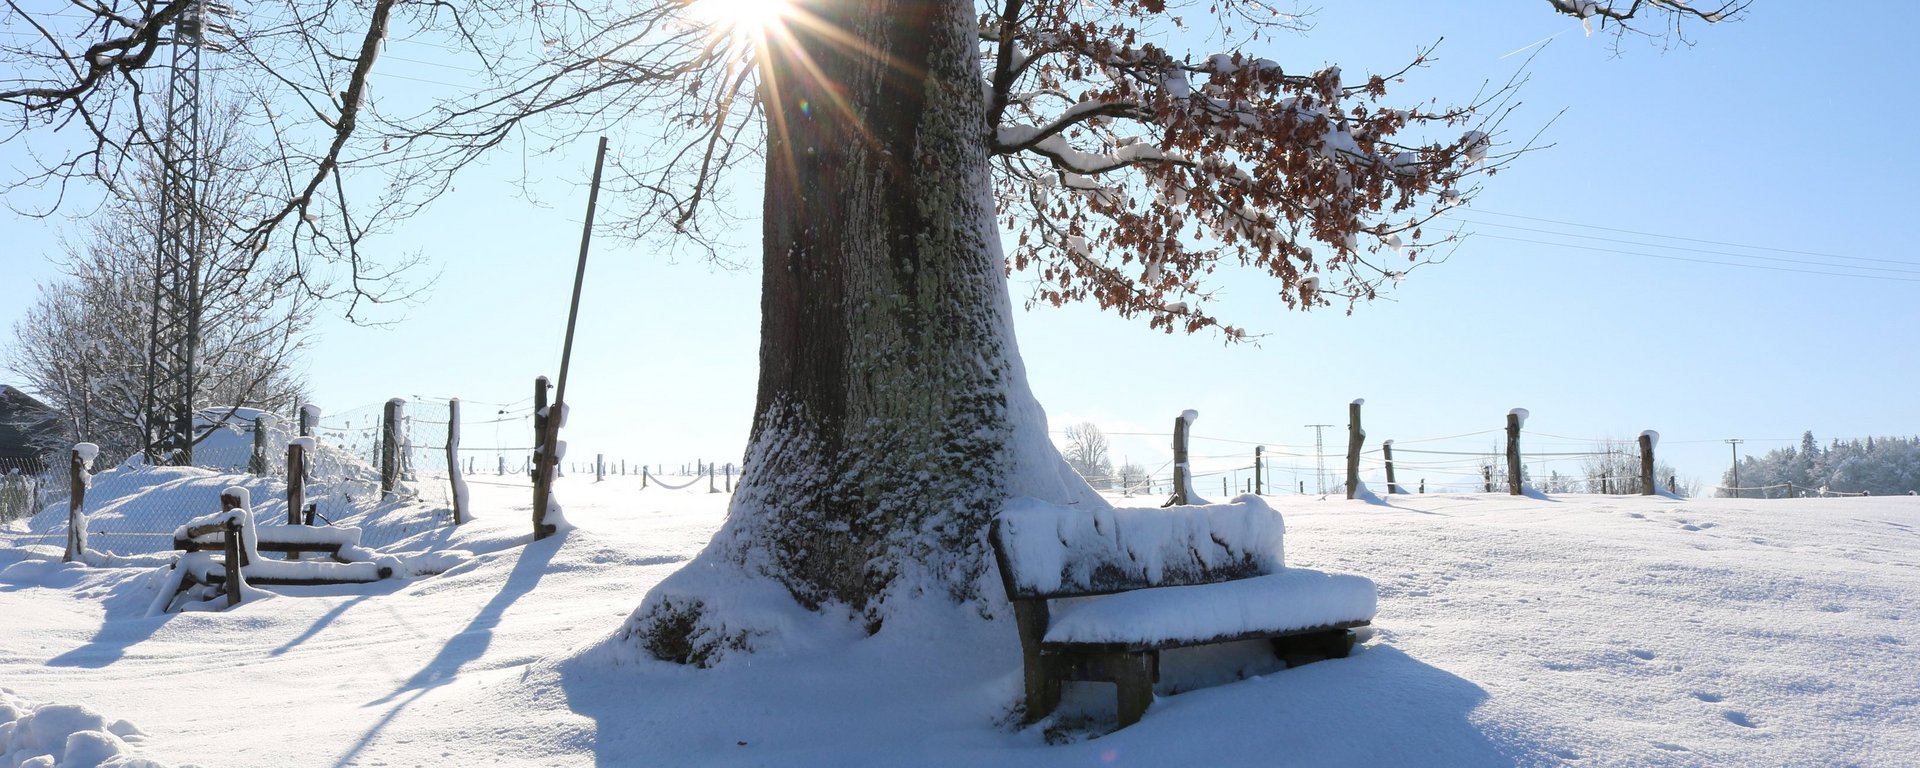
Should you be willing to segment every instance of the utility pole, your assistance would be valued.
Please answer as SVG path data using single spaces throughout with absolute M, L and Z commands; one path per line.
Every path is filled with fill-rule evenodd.
M 1733 487 L 1732 492 L 1734 498 L 1738 498 L 1740 485 L 1738 473 L 1739 465 L 1739 459 L 1737 445 L 1745 441 L 1744 439 L 1728 439 L 1724 441 L 1730 445 L 1733 455 Z
M 1310 424 L 1304 426 L 1315 429 L 1316 477 L 1316 494 L 1324 496 L 1326 492 L 1323 439 L 1323 429 L 1333 425 L 1327 424 Z
M 223 50 L 205 38 L 208 32 L 232 33 L 226 26 L 208 22 L 208 16 L 233 16 L 231 7 L 202 0 L 180 0 L 192 4 L 175 18 L 169 39 L 173 55 L 162 113 L 164 125 L 161 137 L 157 232 L 145 391 L 142 405 L 143 453 L 149 464 L 191 465 L 192 459 L 196 353 L 200 342 L 202 250 L 210 237 L 200 195 L 209 170 L 201 145 L 202 49 Z

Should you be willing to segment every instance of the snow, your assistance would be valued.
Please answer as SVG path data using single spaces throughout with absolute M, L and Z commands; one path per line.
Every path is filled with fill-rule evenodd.
M 1332 574 L 1310 569 L 1290 568 L 1261 576 L 1209 585 L 1145 589 L 1074 602 L 1053 612 L 1045 640 L 1049 642 L 1102 643 L 1148 643 L 1307 629 L 1347 622 L 1372 620 L 1376 612 L 1376 586 L 1371 580 L 1352 574 Z
M 1649 448 L 1657 448 L 1660 436 L 1658 432 L 1654 430 L 1644 430 L 1640 435 L 1649 439 Z
M 1001 538 L 1015 587 L 1023 592 L 1048 594 L 1098 592 L 1102 584 L 1117 581 L 1148 584 L 1181 583 L 1197 570 L 1249 566 L 1264 574 L 1280 570 L 1284 560 L 1284 524 L 1280 515 L 1256 496 L 1244 495 L 1226 504 L 1152 508 L 1118 508 L 1089 510 L 1027 498 L 1011 500 L 1000 515 Z
M 431 512 L 392 504 L 345 515 L 386 553 L 473 552 L 446 572 L 359 585 L 276 588 L 277 596 L 222 611 L 145 616 L 164 575 L 159 564 L 94 568 L 60 562 L 40 517 L 0 530 L 0 722 L 63 704 L 97 712 L 134 758 L 180 765 L 705 765 L 878 766 L 1276 765 L 1375 766 L 1410 765 L 1905 765 L 1920 751 L 1920 700 L 1913 695 L 1913 648 L 1920 648 L 1919 498 L 1904 496 L 1780 500 L 1561 495 L 1547 501 L 1501 494 L 1402 494 L 1382 504 L 1295 495 L 1262 500 L 1285 518 L 1286 570 L 1362 573 L 1378 584 L 1377 615 L 1351 658 L 1281 670 L 1260 642 L 1166 653 L 1157 698 L 1141 723 L 1113 733 L 1111 687 L 1070 683 L 1060 715 L 1034 728 L 1009 724 L 1021 687 L 1019 651 L 1009 612 L 923 600 L 901 606 L 871 638 L 842 612 L 809 613 L 764 580 L 683 568 L 719 528 L 728 495 L 639 488 L 639 477 L 559 481 L 577 530 L 530 543 L 526 485 L 474 485 L 475 522 L 408 532 Z M 760 651 L 704 670 L 647 659 L 608 639 L 666 577 L 710 582 L 692 593 L 749 607 L 781 635 Z M 103 527 L 208 506 L 233 477 L 173 467 L 101 473 L 96 495 L 117 505 L 94 515 Z M 122 748 L 102 736 L 84 736 L 78 750 Z M 272 486 L 247 480 L 263 507 L 271 506 Z M 235 712 L 252 736 L 234 738 Z M 123 717 L 149 735 L 111 723 Z
M 97 444 L 86 442 L 82 442 L 74 445 L 72 449 L 74 453 L 78 454 L 83 464 L 83 469 L 90 470 L 93 462 L 98 456 L 100 450 Z
M 1524 429 L 1526 420 L 1530 415 L 1530 410 L 1523 408 L 1515 408 L 1509 411 L 1510 416 L 1515 417 L 1517 426 Z
M 317 443 L 316 439 L 312 437 L 294 437 L 287 441 L 289 446 L 299 446 L 306 453 L 310 455 L 315 451 Z
M 36 703 L 17 696 L 8 688 L 0 688 L 0 764 L 12 768 L 79 768 L 86 766 L 101 768 L 166 768 L 160 763 L 140 757 L 133 745 L 144 740 L 144 734 L 136 727 L 124 720 L 109 722 L 97 712 L 80 705 Z

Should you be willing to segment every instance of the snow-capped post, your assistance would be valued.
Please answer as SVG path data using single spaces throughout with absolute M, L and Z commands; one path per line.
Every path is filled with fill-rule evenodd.
M 250 500 L 245 488 L 230 487 L 222 491 L 220 498 L 222 512 L 240 511 L 241 515 L 230 517 L 222 523 L 224 546 L 225 589 L 228 607 L 236 605 L 241 601 L 241 595 L 245 588 L 242 566 L 245 565 L 242 526 L 251 523 L 242 521 L 241 517 L 250 514 Z
M 1346 498 L 1351 500 L 1357 497 L 1359 485 L 1359 474 L 1361 449 L 1364 443 L 1365 434 L 1361 420 L 1361 409 L 1364 403 L 1364 398 L 1353 400 L 1350 404 L 1349 442 L 1347 460 Z
M 314 446 L 315 442 L 312 437 L 302 436 L 288 440 L 287 453 L 287 525 L 302 525 L 302 511 L 305 507 L 304 486 L 306 472 L 307 454 Z
M 1262 495 L 1264 490 L 1262 466 L 1263 460 L 1264 446 L 1256 446 L 1254 450 L 1253 483 L 1253 493 L 1256 495 Z
M 1642 490 L 1641 495 L 1655 495 L 1657 491 L 1654 476 L 1654 451 L 1658 437 L 1658 433 L 1652 430 L 1646 430 L 1641 433 L 1638 439 L 1640 455 Z
M 1396 481 L 1392 453 L 1393 440 L 1385 440 L 1382 445 L 1388 495 L 1400 494 Z
M 545 512 L 550 492 L 549 483 L 552 475 L 544 469 L 549 465 L 548 452 L 545 447 L 545 442 L 548 438 L 547 422 L 549 417 L 548 389 L 550 385 L 547 377 L 539 376 L 535 379 L 533 456 L 529 468 L 533 490 L 532 516 L 536 539 L 545 536 Z
M 380 462 L 381 482 L 381 497 L 383 501 L 390 500 L 393 496 L 400 469 L 400 434 L 401 412 L 406 400 L 395 397 L 387 402 L 383 414 Z
M 313 437 L 313 432 L 319 421 L 322 412 L 320 407 L 311 403 L 303 403 L 298 410 L 298 437 Z
M 460 400 L 452 397 L 449 401 L 449 421 L 446 451 L 448 465 L 450 469 L 449 476 L 453 524 L 457 526 L 469 522 L 468 488 L 460 468 L 460 463 L 458 455 L 461 439 Z
M 1190 504 L 1190 469 L 1188 463 L 1188 433 L 1190 424 L 1197 416 L 1197 411 L 1187 410 L 1175 419 L 1173 441 L 1173 488 L 1169 501 L 1162 506 L 1182 506 Z
M 267 415 L 263 414 L 254 419 L 253 432 L 253 444 L 252 453 L 249 460 L 248 473 L 255 475 L 265 475 L 267 470 L 267 461 L 266 457 L 268 428 L 267 427 Z
M 63 562 L 85 562 L 84 558 L 87 548 L 87 521 L 83 509 L 86 493 L 91 483 L 91 466 L 99 451 L 98 446 L 92 443 L 78 443 L 73 446 L 70 453 L 70 485 L 68 533 Z
M 1522 495 L 1523 491 L 1520 446 L 1520 438 L 1521 430 L 1529 413 L 1526 408 L 1516 408 L 1511 410 L 1507 416 L 1507 442 L 1506 455 L 1509 491 L 1510 495 Z

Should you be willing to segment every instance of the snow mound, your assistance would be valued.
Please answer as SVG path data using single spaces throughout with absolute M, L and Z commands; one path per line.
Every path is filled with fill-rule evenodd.
M 80 768 L 87 765 L 105 768 L 166 768 L 161 763 L 135 755 L 133 746 L 145 739 L 138 728 L 124 720 L 109 722 L 100 714 L 84 706 L 60 704 L 37 704 L 18 697 L 7 688 L 0 688 L 0 765 L 23 768 Z

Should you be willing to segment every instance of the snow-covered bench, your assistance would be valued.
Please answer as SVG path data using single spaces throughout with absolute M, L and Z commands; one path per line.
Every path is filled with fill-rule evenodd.
M 392 560 L 359 547 L 358 528 L 316 528 L 308 526 L 273 526 L 262 528 L 253 524 L 247 489 L 233 486 L 221 493 L 222 511 L 188 521 L 174 532 L 175 548 L 187 551 L 174 565 L 175 577 L 172 589 L 164 597 L 168 602 L 197 585 L 208 585 L 226 596 L 228 605 L 238 604 L 249 585 L 293 586 L 368 583 L 391 577 L 396 571 Z M 286 553 L 326 552 L 333 561 L 268 560 L 259 556 L 262 551 Z
M 1025 667 L 1026 716 L 1029 722 L 1045 717 L 1058 705 L 1062 681 L 1110 681 L 1117 685 L 1119 725 L 1137 723 L 1152 701 L 1162 649 L 1253 639 L 1272 639 L 1275 651 L 1289 666 L 1318 658 L 1345 658 L 1355 642 L 1351 628 L 1370 624 L 1378 598 L 1373 582 L 1359 576 L 1283 567 L 1284 525 L 1280 515 L 1255 496 L 1243 496 L 1230 503 L 1160 509 L 1084 510 L 1025 499 L 1011 501 L 992 526 L 991 539 L 1006 592 L 1014 607 Z M 1084 597 L 1050 606 L 1049 600 Z
M 299 556 L 306 553 L 325 554 L 337 563 L 350 563 L 370 559 L 368 552 L 359 546 L 360 532 L 359 528 L 303 525 L 277 525 L 254 528 L 256 551 Z M 174 532 L 173 546 L 178 551 L 220 551 L 224 545 L 224 537 L 218 526 L 203 526 L 197 529 L 182 526 Z

